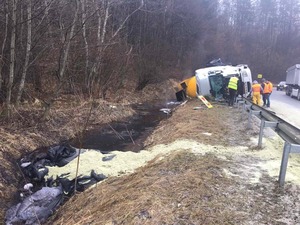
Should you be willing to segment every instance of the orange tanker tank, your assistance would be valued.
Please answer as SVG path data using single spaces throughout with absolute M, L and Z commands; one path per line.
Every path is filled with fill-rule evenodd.
M 178 88 L 179 92 L 180 91 L 184 90 L 187 96 L 192 97 L 190 98 L 194 98 L 197 97 L 196 84 L 196 77 L 194 76 L 189 78 L 188 78 L 179 83 L 177 88 Z

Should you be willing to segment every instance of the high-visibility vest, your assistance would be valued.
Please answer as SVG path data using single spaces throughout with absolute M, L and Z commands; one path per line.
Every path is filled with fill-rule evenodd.
M 272 93 L 273 86 L 271 82 L 267 83 L 264 83 L 264 86 L 263 93 L 266 94 Z
M 238 80 L 240 80 L 236 77 L 231 77 L 228 84 L 228 88 L 235 90 L 239 89 L 238 88 Z
M 253 84 L 252 87 L 252 92 L 254 93 L 255 92 L 256 93 L 261 91 L 261 85 L 259 84 Z

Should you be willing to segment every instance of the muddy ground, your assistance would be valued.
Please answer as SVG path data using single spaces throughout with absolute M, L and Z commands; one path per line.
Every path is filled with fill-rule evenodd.
M 127 157 L 122 165 L 123 169 L 83 193 L 78 193 L 56 211 L 52 217 L 48 220 L 47 224 L 165 224 L 299 224 L 299 198 L 300 190 L 299 167 L 300 157 L 291 154 L 285 187 L 280 187 L 277 183 L 283 146 L 283 141 L 273 130 L 266 130 L 262 149 L 257 148 L 259 120 L 253 118 L 253 129 L 247 129 L 247 115 L 237 108 L 230 108 L 225 104 L 212 102 L 213 108 L 209 109 L 196 98 L 178 107 L 167 120 L 162 121 L 152 134 L 145 142 L 145 149 L 139 153 L 141 157 Z M 29 146 L 33 149 L 43 140 L 47 145 L 64 138 L 63 132 L 51 138 L 47 138 L 39 132 L 37 136 L 33 127 L 32 129 L 24 138 L 24 131 L 7 137 L 16 141 L 9 144 L 17 147 L 20 143 L 20 138 L 26 141 L 27 145 L 23 144 L 25 149 Z M 8 185 L 7 174 L 1 175 L 5 182 L 1 189 L 2 197 L 15 190 L 13 185 Z M 154 153 L 143 164 L 134 170 L 126 170 L 126 166 L 136 164 L 150 153 Z M 117 115 L 128 112 L 128 116 L 133 113 L 124 103 L 113 104 L 122 109 L 116 111 Z M 20 149 L 9 154 L 15 159 L 22 153 Z M 95 113 L 91 124 L 97 124 L 100 117 Z M 77 127 L 73 121 L 59 127 Z M 10 166 L 14 164 L 14 160 L 9 160 Z M 108 109 L 116 107 L 108 107 L 113 103 L 107 103 Z M 87 112 L 78 108 L 79 113 Z M 162 96 L 153 94 L 158 92 L 152 92 L 152 96 Z M 112 110 L 107 115 L 113 115 Z M 65 112 L 59 118 L 64 118 Z M 9 168 L 7 172 L 14 173 Z M 6 197 L 6 207 L 9 199 Z M 17 181 L 12 180 L 12 184 Z

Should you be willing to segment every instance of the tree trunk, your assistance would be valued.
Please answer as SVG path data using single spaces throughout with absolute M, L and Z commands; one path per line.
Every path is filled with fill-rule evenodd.
M 26 76 L 28 67 L 30 54 L 31 50 L 32 26 L 32 22 L 31 4 L 31 0 L 27 0 L 27 39 L 26 52 L 24 65 L 20 83 L 18 92 L 16 100 L 16 105 L 19 106 L 20 100 L 24 89 L 25 81 Z
M 10 49 L 10 66 L 8 83 L 7 87 L 6 106 L 6 116 L 9 117 L 11 116 L 11 103 L 12 87 L 14 79 L 15 67 L 15 55 L 16 35 L 16 27 L 17 21 L 16 23 L 17 5 L 17 0 L 11 0 L 12 2 L 12 18 L 11 16 L 12 22 L 11 40 Z
M 99 72 L 99 67 L 101 63 L 102 47 L 103 42 L 104 44 L 105 36 L 104 38 L 106 29 L 105 26 L 106 26 L 109 15 L 108 13 L 109 11 L 109 7 L 108 2 L 105 9 L 104 21 L 102 26 L 102 20 L 100 11 L 100 7 L 98 5 L 96 1 L 94 1 L 95 6 L 97 6 L 97 17 L 98 21 L 97 28 L 97 44 L 96 59 L 89 74 L 88 81 L 88 89 L 90 90 L 90 94 L 92 94 L 91 90 L 93 89 L 94 81 L 95 83 L 96 74 L 100 73 Z
M 86 81 L 89 79 L 87 79 L 89 71 L 89 46 L 87 41 L 86 28 L 86 0 L 81 0 L 82 12 L 82 33 L 84 41 L 85 47 L 85 58 L 86 56 L 85 63 L 85 79 Z
M 80 4 L 79 0 L 76 0 L 76 9 L 74 17 L 71 25 L 69 34 L 67 38 L 65 46 L 66 46 L 62 53 L 63 55 L 61 65 L 61 67 L 59 71 L 59 77 L 61 83 L 64 76 L 66 67 L 68 60 L 69 52 L 71 41 L 73 37 L 74 33 L 75 25 L 77 21 L 78 16 L 78 12 L 79 4 Z
M 8 7 L 8 0 L 6 0 L 5 3 L 5 24 L 4 39 L 2 45 L 0 61 L 0 92 L 2 88 L 3 79 L 2 70 L 4 63 L 4 51 L 7 39 L 8 29 L 9 10 Z
M 80 0 L 76 0 L 76 7 L 74 17 L 71 25 L 69 35 L 68 34 L 66 38 L 68 40 L 63 40 L 63 37 L 62 39 L 63 43 L 62 50 L 62 60 L 60 60 L 59 65 L 59 70 L 58 74 L 59 82 L 54 95 L 47 103 L 45 100 L 45 109 L 44 113 L 42 117 L 43 120 L 47 118 L 50 112 L 50 110 L 55 100 L 59 95 L 63 85 L 63 81 L 65 73 L 66 66 L 68 62 L 69 51 L 71 43 L 74 33 L 75 26 L 78 18 L 78 14 L 80 2 Z

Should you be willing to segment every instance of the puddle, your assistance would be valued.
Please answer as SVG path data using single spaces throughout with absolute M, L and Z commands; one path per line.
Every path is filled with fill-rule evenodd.
M 165 108 L 172 109 L 177 105 L 171 102 L 167 106 L 160 103 L 152 104 L 142 104 L 133 106 L 137 113 L 134 117 L 130 118 L 127 121 L 111 123 L 101 127 L 95 128 L 86 132 L 83 136 L 82 141 L 79 140 L 78 137 L 70 141 L 70 144 L 76 148 L 91 149 L 99 150 L 104 152 L 116 150 L 121 151 L 132 151 L 137 152 L 144 148 L 143 143 L 145 139 L 149 136 L 161 120 L 168 118 L 170 115 L 164 112 L 160 111 L 160 109 Z

